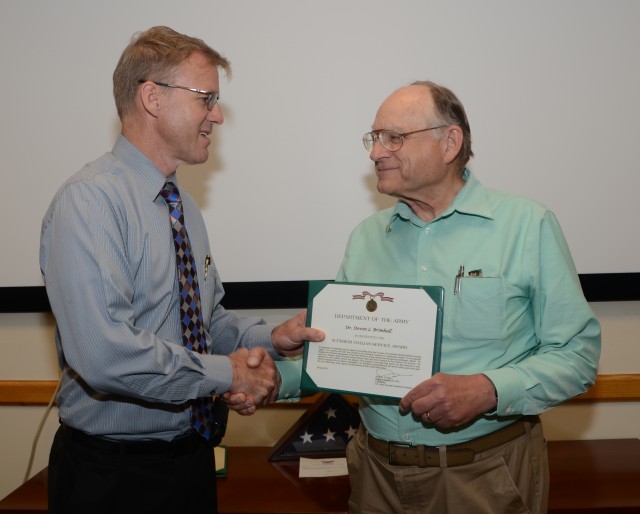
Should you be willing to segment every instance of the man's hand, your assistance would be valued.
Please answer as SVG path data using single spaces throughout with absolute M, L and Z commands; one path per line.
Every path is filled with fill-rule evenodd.
M 494 384 L 484 374 L 478 374 L 466 376 L 437 373 L 437 374 L 413 388 L 400 402 L 400 409 L 402 413 L 411 412 L 424 423 L 433 424 L 440 428 L 453 428 L 466 424 L 478 416 L 492 410 L 496 405 L 496 396 Z
M 320 330 L 304 326 L 306 323 L 306 310 L 304 310 L 275 328 L 272 332 L 271 338 L 273 346 L 277 353 L 283 356 L 294 356 L 302 353 L 303 348 L 303 344 L 306 340 L 314 342 L 319 342 L 324 340 L 325 334 Z
M 236 385 L 236 364 L 234 364 L 234 383 L 229 391 L 221 396 L 229 408 L 243 415 L 250 415 L 256 412 L 256 407 L 274 402 L 277 398 L 281 383 L 281 377 L 269 355 L 261 348 L 255 348 L 250 351 L 240 350 L 229 356 L 233 363 L 236 357 L 245 356 L 244 366 L 238 363 L 239 369 L 246 371 L 252 369 L 258 370 L 267 365 L 272 366 L 274 373 L 274 382 L 269 395 L 257 396 L 252 392 Z M 300 354 L 305 340 L 316 342 L 323 341 L 325 336 L 322 331 L 306 327 L 306 309 L 275 328 L 271 336 L 272 344 L 277 353 L 283 356 L 294 356 Z
M 246 416 L 252 415 L 256 412 L 257 408 L 254 401 L 250 398 L 244 392 L 232 393 L 227 392 L 220 397 L 222 399 L 229 409 L 234 411 L 241 415 Z M 281 377 L 279 372 L 276 372 L 276 386 L 273 397 L 266 403 L 270 403 L 275 401 L 281 385 Z
M 228 356 L 232 363 L 233 369 L 233 380 L 230 390 L 221 396 L 229 408 L 238 412 L 243 415 L 253 414 L 258 406 L 265 405 L 272 402 L 277 398 L 280 382 L 280 377 L 271 358 L 263 348 L 255 348 L 250 351 L 246 349 L 240 349 Z

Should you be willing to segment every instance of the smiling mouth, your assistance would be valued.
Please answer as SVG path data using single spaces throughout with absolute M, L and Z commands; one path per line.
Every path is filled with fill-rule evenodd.
M 389 166 L 390 163 L 385 160 L 380 159 L 374 162 L 375 166 L 375 169 L 378 173 L 387 171 L 396 168 L 396 166 L 390 165 Z
M 376 166 L 376 174 L 379 176 L 393 170 L 397 169 L 398 168 L 392 167 L 390 167 Z

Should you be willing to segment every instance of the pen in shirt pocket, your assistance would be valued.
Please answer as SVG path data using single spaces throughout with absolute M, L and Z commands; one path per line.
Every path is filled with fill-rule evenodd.
M 463 277 L 464 279 L 465 273 L 465 265 L 460 265 L 458 272 L 455 277 L 454 288 L 454 295 L 460 294 L 461 288 L 461 281 Z M 483 277 L 483 273 L 482 269 L 476 269 L 468 272 L 467 276 L 471 278 L 479 278 Z
M 209 268 L 210 262 L 211 264 L 211 259 L 210 255 L 207 254 L 205 258 L 204 265 L 204 280 L 206 281 L 208 274 Z

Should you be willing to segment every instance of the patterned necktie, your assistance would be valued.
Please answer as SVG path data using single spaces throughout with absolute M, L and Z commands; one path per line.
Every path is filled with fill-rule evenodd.
M 168 205 L 174 240 L 178 273 L 180 304 L 180 312 L 183 344 L 189 349 L 201 353 L 206 353 L 207 348 L 200 303 L 200 294 L 195 263 L 185 226 L 183 208 L 179 192 L 174 183 L 167 181 L 160 193 Z M 226 422 L 226 410 L 220 401 L 217 409 L 223 419 L 216 420 L 217 411 L 214 414 L 214 403 L 211 397 L 196 399 L 191 406 L 191 424 L 198 433 L 207 440 L 217 444 L 224 433 Z

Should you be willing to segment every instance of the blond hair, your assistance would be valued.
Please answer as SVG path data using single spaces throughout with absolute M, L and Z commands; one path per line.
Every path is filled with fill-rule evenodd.
M 158 26 L 134 35 L 130 43 L 123 52 L 113 74 L 113 91 L 118 115 L 121 119 L 133 109 L 136 93 L 140 80 L 170 81 L 172 75 L 178 67 L 193 53 L 199 53 L 209 60 L 212 65 L 223 69 L 229 77 L 231 73 L 230 62 L 200 39 L 184 35 L 166 26 Z

